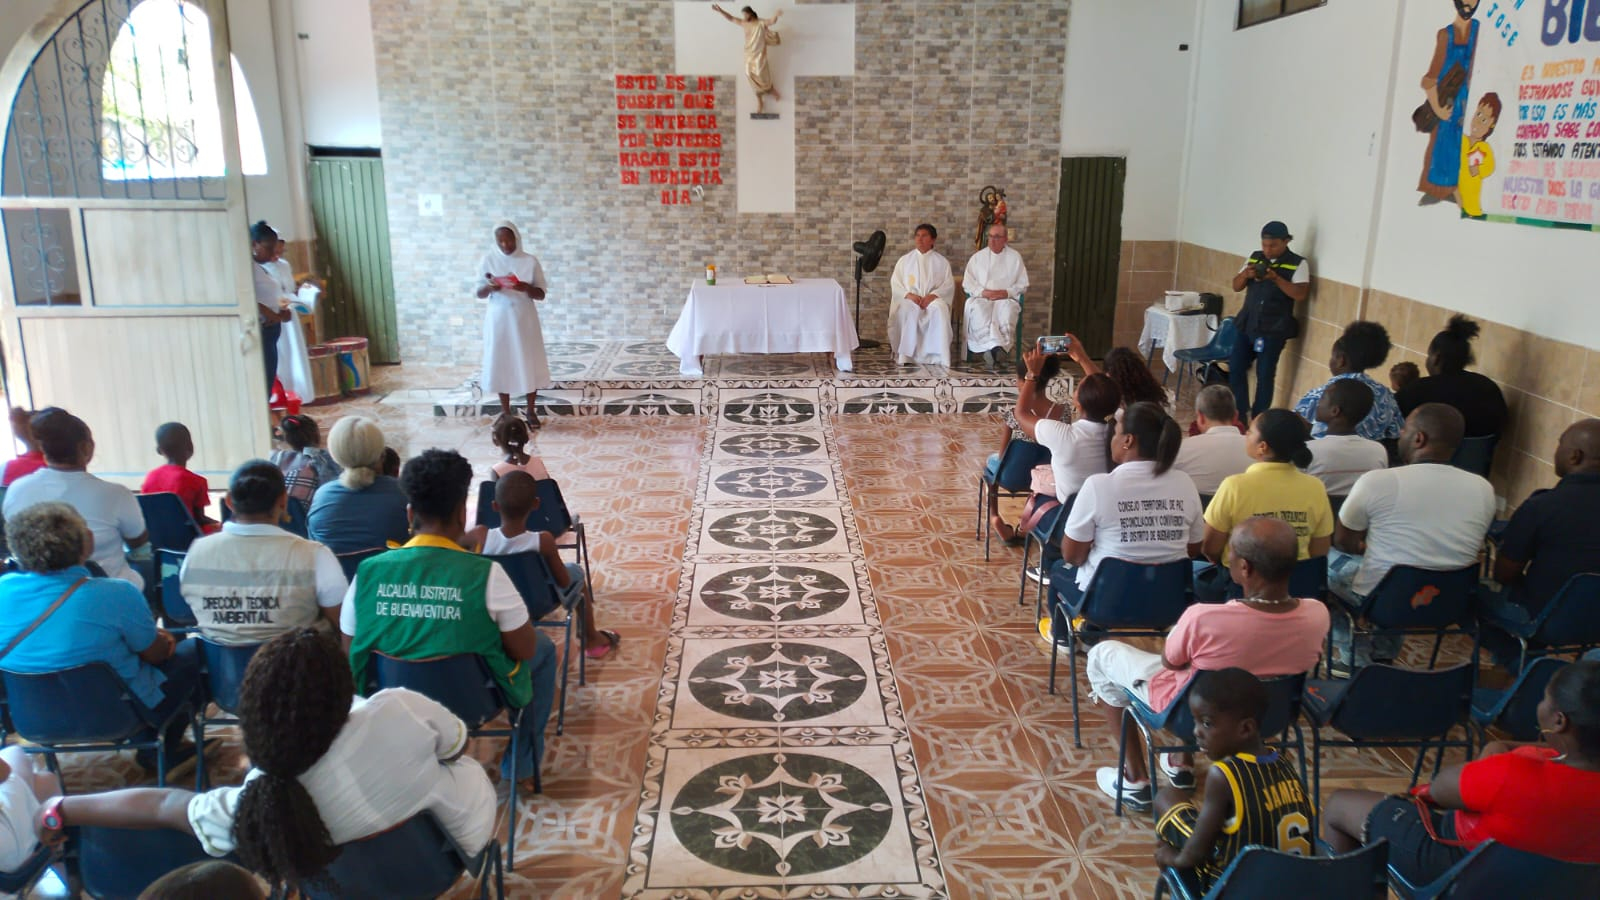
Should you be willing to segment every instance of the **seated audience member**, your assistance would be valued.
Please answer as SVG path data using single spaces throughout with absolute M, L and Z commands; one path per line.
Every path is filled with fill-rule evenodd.
M 1318 479 L 1299 470 L 1311 462 L 1306 422 L 1286 409 L 1270 409 L 1253 418 L 1245 439 L 1246 453 L 1256 461 L 1243 473 L 1225 478 L 1205 510 L 1206 531 L 1202 547 L 1203 557 L 1219 565 L 1199 568 L 1196 578 L 1196 595 L 1204 600 L 1219 600 L 1230 590 L 1228 548 L 1229 535 L 1240 522 L 1257 515 L 1282 519 L 1292 526 L 1297 537 L 1298 559 L 1308 559 L 1327 555 L 1335 525 L 1325 489 Z
M 1409 414 L 1400 438 L 1399 451 L 1403 466 L 1369 472 L 1359 478 L 1341 508 L 1329 562 L 1329 588 L 1360 598 L 1372 593 L 1393 566 L 1403 565 L 1432 570 L 1456 570 L 1475 564 L 1495 512 L 1493 487 L 1483 477 L 1448 464 L 1462 438 L 1462 415 L 1445 404 L 1425 404 Z M 1392 659 L 1400 643 L 1398 636 L 1383 636 L 1372 649 L 1374 659 Z M 1335 656 L 1342 659 L 1341 642 L 1348 639 L 1347 621 L 1341 617 L 1335 625 Z M 1356 665 L 1366 664 L 1359 650 Z
M 0 872 L 16 872 L 39 845 L 36 835 L 36 819 L 43 799 L 59 794 L 63 791 L 61 780 L 43 766 L 36 770 L 31 757 L 21 745 L 12 745 L 0 750 Z
M 501 525 L 486 532 L 482 554 L 496 556 L 535 551 L 543 557 L 558 587 L 565 593 L 574 583 L 585 585 L 581 608 L 582 642 L 587 658 L 598 659 L 607 655 L 621 642 L 617 632 L 598 630 L 595 625 L 593 596 L 589 592 L 584 571 L 579 565 L 565 563 L 558 553 L 555 536 L 548 532 L 531 532 L 526 527 L 526 518 L 540 505 L 535 481 L 528 473 L 515 469 L 503 475 L 496 484 L 494 508 L 501 516 Z M 517 418 L 504 421 L 521 422 Z
M 401 467 L 401 460 L 398 452 L 391 447 L 386 446 L 383 451 L 379 471 L 379 475 L 398 478 Z
M 123 549 L 137 550 L 149 543 L 145 522 L 136 498 L 127 488 L 102 480 L 86 472 L 96 448 L 89 427 L 81 420 L 62 409 L 51 407 L 37 413 L 29 425 L 47 460 L 46 467 L 18 480 L 6 489 L 3 507 L 4 518 L 10 523 L 15 513 L 38 502 L 59 501 L 73 508 L 93 533 L 93 551 L 90 558 L 106 575 L 126 581 L 143 590 L 145 578 L 129 564 Z M 16 527 L 8 524 L 8 532 L 14 544 Z
M 491 480 L 497 480 L 510 471 L 524 471 L 537 481 L 551 478 L 550 474 L 541 460 L 527 452 L 526 447 L 531 441 L 531 433 L 526 422 L 519 418 L 507 416 L 495 420 L 491 434 L 494 445 L 504 451 L 504 459 L 491 467 Z
M 1494 617 L 1513 623 L 1527 623 L 1537 616 L 1573 574 L 1600 571 L 1600 528 L 1595 528 L 1594 515 L 1600 508 L 1600 419 L 1588 418 L 1570 425 L 1561 435 L 1554 456 L 1554 470 L 1559 479 L 1555 487 L 1534 492 L 1516 509 L 1499 540 L 1493 576 L 1505 589 L 1497 593 L 1480 591 L 1480 599 Z M 1485 632 L 1486 643 L 1492 632 Z
M 1390 367 L 1389 373 L 1391 390 L 1395 395 L 1398 403 L 1400 393 L 1420 378 L 1420 370 L 1416 363 L 1409 361 L 1401 361 Z
M 1411 797 L 1351 789 L 1335 790 L 1324 808 L 1324 833 L 1337 854 L 1387 838 L 1390 866 L 1414 885 L 1435 881 L 1479 844 L 1491 839 L 1515 849 L 1572 862 L 1600 864 L 1600 843 L 1594 839 L 1596 810 L 1600 810 L 1600 661 L 1581 661 L 1562 669 L 1553 676 L 1536 713 L 1543 743 L 1519 745 L 1498 741 L 1488 743 L 1475 761 L 1446 768 L 1421 790 L 1422 806 Z M 1537 886 L 1530 884 L 1528 896 L 1538 896 Z
M 1282 520 L 1255 515 L 1232 529 L 1229 566 L 1232 576 L 1244 589 L 1244 598 L 1189 606 L 1166 637 L 1162 654 L 1150 653 L 1118 641 L 1102 641 L 1088 650 L 1087 673 L 1093 696 L 1105 705 L 1105 722 L 1112 737 L 1122 730 L 1122 710 L 1128 703 L 1126 692 L 1131 691 L 1155 711 L 1169 708 L 1196 672 L 1238 667 L 1260 677 L 1300 674 L 1311 669 L 1318 661 L 1329 628 L 1329 613 L 1321 602 L 1293 598 L 1287 589 L 1300 544 L 1293 528 Z M 1138 811 L 1151 809 L 1152 789 L 1140 733 L 1134 728 L 1128 736 L 1125 771 L 1120 774 L 1114 766 L 1098 769 L 1097 782 L 1102 791 L 1113 798 L 1121 791 L 1123 802 Z M 1191 789 L 1195 783 L 1191 763 L 1169 755 L 1161 764 L 1175 786 Z
M 1090 476 L 1083 484 L 1065 525 L 1061 550 L 1063 559 L 1050 570 L 1051 609 L 1038 625 L 1045 640 L 1064 639 L 1068 623 L 1056 621 L 1055 602 L 1064 603 L 1069 615 L 1077 616 L 1100 563 L 1109 558 L 1141 563 L 1163 563 L 1184 560 L 1198 553 L 1204 529 L 1199 495 L 1188 475 L 1172 467 L 1183 434 L 1175 421 L 1153 402 L 1130 405 L 1110 436 L 1110 453 L 1115 467 L 1109 472 Z M 1126 510 L 1131 507 L 1142 512 L 1131 521 Z
M 1075 399 L 1079 417 L 1071 423 L 1038 417 L 1035 412 L 1041 393 L 1037 385 L 1049 357 L 1034 344 L 1026 350 L 1023 361 L 1026 371 L 1018 383 L 1018 398 L 1015 415 L 1021 433 L 1052 451 L 1050 465 L 1055 481 L 1055 498 L 1031 496 L 1019 531 L 1025 532 L 1035 527 L 1051 528 L 1063 505 L 1074 495 L 1089 476 L 1108 471 L 1107 438 L 1122 398 L 1114 382 L 1103 374 L 1091 374 L 1078 383 Z
M 1305 471 L 1322 481 L 1330 498 L 1346 498 L 1359 477 L 1369 471 L 1386 468 L 1388 464 L 1388 452 L 1384 445 L 1356 434 L 1356 424 L 1364 419 L 1371 408 L 1373 397 L 1365 385 L 1355 379 L 1339 379 L 1328 384 L 1316 408 L 1316 421 L 1326 429 L 1323 436 L 1310 442 L 1312 461 Z
M 139 896 L 139 900 L 212 900 L 219 897 L 228 900 L 267 900 L 269 895 L 258 878 L 239 865 L 221 860 L 208 860 L 187 865 L 170 872 L 150 884 Z
M 1105 355 L 1103 368 L 1092 359 L 1076 336 L 1072 336 L 1068 353 L 1087 374 L 1103 371 L 1118 387 L 1121 393 L 1123 410 L 1136 402 L 1152 402 L 1166 410 L 1169 404 L 1167 392 L 1160 382 L 1154 377 L 1144 359 L 1136 351 L 1126 347 L 1114 347 Z
M 157 626 L 142 592 L 117 578 L 93 578 L 85 566 L 93 540 L 84 519 L 70 506 L 55 501 L 26 506 L 11 516 L 11 548 L 22 570 L 0 578 L 0 648 L 32 628 L 5 656 L 4 668 L 20 673 L 46 673 L 98 662 L 107 663 L 127 685 L 142 719 L 153 729 L 194 696 L 200 680 L 195 641 L 179 641 Z M 167 771 L 195 754 L 192 746 L 182 744 L 190 722 L 181 718 L 166 731 Z M 157 766 L 154 751 L 138 751 L 139 763 L 152 770 Z
M 1246 452 L 1244 434 L 1236 424 L 1238 420 L 1233 394 L 1227 385 L 1210 385 L 1201 389 L 1196 396 L 1196 423 L 1200 431 L 1183 440 L 1173 467 L 1189 475 L 1198 491 L 1205 495 L 1214 494 L 1225 477 L 1244 472 L 1254 461 Z
M 274 450 L 269 459 L 283 471 L 290 498 L 303 506 L 308 505 L 321 485 L 332 481 L 340 475 L 340 466 L 322 446 L 320 427 L 310 416 L 294 414 L 284 416 L 279 425 L 279 432 L 288 449 Z
M 34 440 L 29 423 L 35 413 L 18 407 L 12 407 L 10 411 L 10 424 L 15 440 L 24 447 L 24 452 L 13 459 L 6 462 L 0 482 L 0 487 L 7 487 L 20 478 L 46 466 L 44 455 Z
M 1311 804 L 1296 765 L 1265 745 L 1261 730 L 1269 705 L 1269 693 L 1259 678 L 1240 667 L 1198 673 L 1189 698 L 1190 711 L 1197 725 L 1193 736 L 1200 749 L 1213 763 L 1205 779 L 1200 805 L 1196 806 L 1192 792 L 1170 787 L 1159 790 L 1155 800 L 1158 813 L 1156 863 L 1165 867 L 1194 870 L 1202 890 L 1208 890 L 1245 847 L 1255 845 L 1306 856 L 1312 855 Z
M 1334 341 L 1329 363 L 1333 378 L 1321 387 L 1310 390 L 1298 402 L 1293 409 L 1308 421 L 1314 421 L 1319 402 L 1328 386 L 1339 380 L 1353 379 L 1368 387 L 1373 395 L 1372 408 L 1356 427 L 1356 433 L 1370 440 L 1391 442 L 1398 437 L 1403 419 L 1390 389 L 1367 375 L 1366 371 L 1382 364 L 1392 348 L 1390 337 L 1383 326 L 1375 322 L 1357 321 L 1349 324 L 1339 338 Z M 1321 438 L 1328 432 L 1324 423 L 1316 422 L 1312 429 L 1312 438 Z
M 1508 420 L 1508 412 L 1503 393 L 1494 381 L 1480 373 L 1467 371 L 1466 367 L 1474 362 L 1472 343 L 1481 330 L 1477 322 L 1458 314 L 1452 316 L 1445 330 L 1436 334 L 1430 343 L 1425 363 L 1429 376 L 1417 380 L 1398 394 L 1397 401 L 1402 414 L 1407 415 L 1424 403 L 1435 402 L 1447 404 L 1461 412 L 1465 420 L 1465 437 L 1481 437 L 1503 433 Z
M 1048 354 L 1034 382 L 1029 411 L 1038 420 L 1070 422 L 1071 416 L 1068 404 L 1052 401 L 1048 396 L 1048 386 L 1060 372 L 1060 355 Z M 1002 413 L 1004 426 L 999 450 L 986 458 L 984 474 L 992 480 L 999 471 L 1000 459 L 1012 441 L 1020 440 L 1032 443 L 1032 438 L 1023 433 L 1013 408 L 1006 408 Z M 999 492 L 988 491 L 988 512 L 992 528 L 998 537 L 1010 544 L 1021 544 L 1024 538 L 1001 517 L 999 509 Z M 1018 360 L 1018 378 L 1025 380 L 1028 373 L 1024 361 Z
M 338 560 L 327 546 L 293 535 L 278 526 L 286 517 L 287 495 L 282 473 L 267 460 L 250 460 L 239 467 L 229 481 L 229 499 L 235 516 L 220 532 L 194 541 L 180 569 L 181 591 L 206 639 L 228 645 L 260 643 L 294 628 L 316 626 L 331 633 L 339 621 L 339 609 L 348 585 Z
M 500 769 L 507 780 L 520 779 L 530 788 L 543 749 L 545 728 L 554 697 L 556 650 L 550 639 L 536 631 L 523 600 L 506 572 L 492 561 L 467 550 L 460 543 L 466 529 L 467 501 L 473 478 L 471 464 L 457 452 L 434 449 L 408 461 L 402 469 L 401 486 L 407 498 L 415 536 L 402 547 L 368 559 L 352 582 L 341 610 L 340 628 L 346 637 L 357 687 L 365 690 L 368 661 L 373 653 L 414 660 L 461 654 L 481 655 L 512 707 L 530 707 L 520 720 L 519 760 L 506 753 Z M 422 600 L 432 596 L 452 598 L 445 607 Z
M 210 502 L 208 482 L 205 478 L 189 470 L 187 466 L 195 451 L 191 435 L 186 426 L 176 422 L 168 422 L 158 428 L 156 434 L 156 450 L 167 462 L 146 474 L 140 493 L 174 493 L 182 501 L 196 523 L 208 532 L 215 530 L 217 523 L 204 514 Z
M 468 739 L 465 724 L 442 706 L 420 694 L 402 689 L 382 690 L 365 699 L 356 696 L 350 667 L 335 642 L 312 629 L 295 629 L 263 645 L 247 667 L 240 689 L 240 728 L 251 768 L 241 786 L 220 787 L 200 794 L 173 788 L 138 788 L 53 798 L 45 807 L 55 809 L 61 827 L 94 826 L 121 828 L 166 828 L 194 835 L 208 854 L 219 857 L 234 852 L 242 864 L 277 888 L 297 887 L 319 875 L 346 844 L 388 830 L 425 811 L 433 814 L 448 834 L 468 853 L 479 853 L 495 835 L 496 794 L 480 762 L 462 756 Z M 59 842 L 62 830 L 41 825 L 41 839 Z
M 405 497 L 397 478 L 378 474 L 385 448 L 385 438 L 378 424 L 370 418 L 347 416 L 336 423 L 329 435 L 329 451 L 343 468 L 337 479 L 318 488 L 307 517 L 309 537 L 328 546 L 337 554 L 382 547 L 406 541 L 409 535 Z

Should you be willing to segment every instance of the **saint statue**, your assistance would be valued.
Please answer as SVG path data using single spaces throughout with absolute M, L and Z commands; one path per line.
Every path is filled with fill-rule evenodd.
M 757 113 L 763 112 L 765 96 L 770 94 L 775 101 L 781 99 L 775 89 L 767 57 L 767 47 L 781 44 L 780 34 L 773 28 L 782 14 L 781 8 L 769 19 L 759 18 L 753 8 L 746 6 L 742 8 L 743 18 L 736 18 L 716 3 L 711 7 L 724 18 L 740 26 L 745 32 L 745 63 L 747 76 L 754 90 L 758 105 Z

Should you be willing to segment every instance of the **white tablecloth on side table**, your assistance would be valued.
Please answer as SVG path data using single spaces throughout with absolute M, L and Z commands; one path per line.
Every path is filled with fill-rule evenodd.
M 698 283 L 693 285 L 683 309 L 666 343 L 669 350 L 681 358 L 680 372 L 687 376 L 703 376 L 700 356 L 709 355 L 832 352 L 841 371 L 852 371 L 852 352 L 859 344 L 843 288 L 834 279 L 796 279 L 793 285 L 757 286 L 739 282 L 713 286 Z
M 1146 308 L 1144 322 L 1138 342 L 1139 352 L 1149 360 L 1154 347 L 1159 346 L 1163 349 L 1162 362 L 1169 372 L 1176 371 L 1179 362 L 1171 354 L 1178 350 L 1199 348 L 1208 344 L 1215 333 L 1210 316 L 1198 314 L 1180 315 L 1167 310 L 1163 304 L 1158 303 Z

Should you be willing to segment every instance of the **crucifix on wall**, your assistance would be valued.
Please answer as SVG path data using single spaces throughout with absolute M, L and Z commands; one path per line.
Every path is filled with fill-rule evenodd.
M 781 45 L 781 34 L 774 28 L 783 11 L 778 9 L 769 20 L 760 18 L 751 6 L 744 6 L 741 11 L 742 18 L 737 18 L 730 14 L 719 5 L 713 4 L 711 8 L 728 21 L 741 27 L 745 35 L 745 73 L 755 94 L 757 102 L 757 112 L 752 116 L 762 118 L 777 118 L 777 113 L 764 113 L 765 96 L 770 95 L 775 101 L 781 99 L 774 87 L 767 55 L 767 47 Z
M 854 76 L 855 4 L 797 4 L 781 1 L 764 21 L 771 36 L 770 24 L 783 17 L 782 45 L 786 52 L 774 60 L 763 56 L 760 62 L 768 71 L 767 84 L 772 89 L 762 97 L 752 75 L 752 90 L 736 89 L 736 144 L 734 159 L 739 213 L 786 213 L 795 212 L 795 105 L 804 101 L 794 91 L 796 76 Z M 719 15 L 742 22 L 713 4 L 680 0 L 675 5 L 675 72 L 686 75 L 747 75 L 746 42 L 735 41 Z M 760 111 L 779 112 L 779 118 L 752 120 L 750 114 Z

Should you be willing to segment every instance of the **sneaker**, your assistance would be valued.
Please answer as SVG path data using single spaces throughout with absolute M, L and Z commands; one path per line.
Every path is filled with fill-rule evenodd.
M 1116 767 L 1102 767 L 1097 770 L 1097 783 L 1102 792 L 1114 800 L 1118 798 L 1120 792 L 1121 800 L 1124 806 L 1136 812 L 1149 811 L 1152 807 L 1152 785 L 1147 781 L 1135 784 L 1120 778 Z M 1123 782 L 1119 788 L 1118 781 Z
M 1169 765 L 1169 761 L 1173 758 L 1173 754 L 1161 754 L 1158 763 L 1162 771 L 1173 787 L 1183 790 L 1193 790 L 1196 786 L 1196 780 L 1192 766 L 1183 766 Z
M 1048 647 L 1052 642 L 1064 650 L 1067 646 L 1067 642 L 1064 639 L 1060 640 L 1056 640 L 1053 635 L 1052 620 L 1050 616 L 1043 616 L 1038 623 L 1038 631 L 1041 637 Z
M 1036 565 L 1029 565 L 1025 571 L 1026 578 L 1031 581 L 1047 586 L 1051 583 L 1048 571 L 1041 569 L 1041 567 Z

